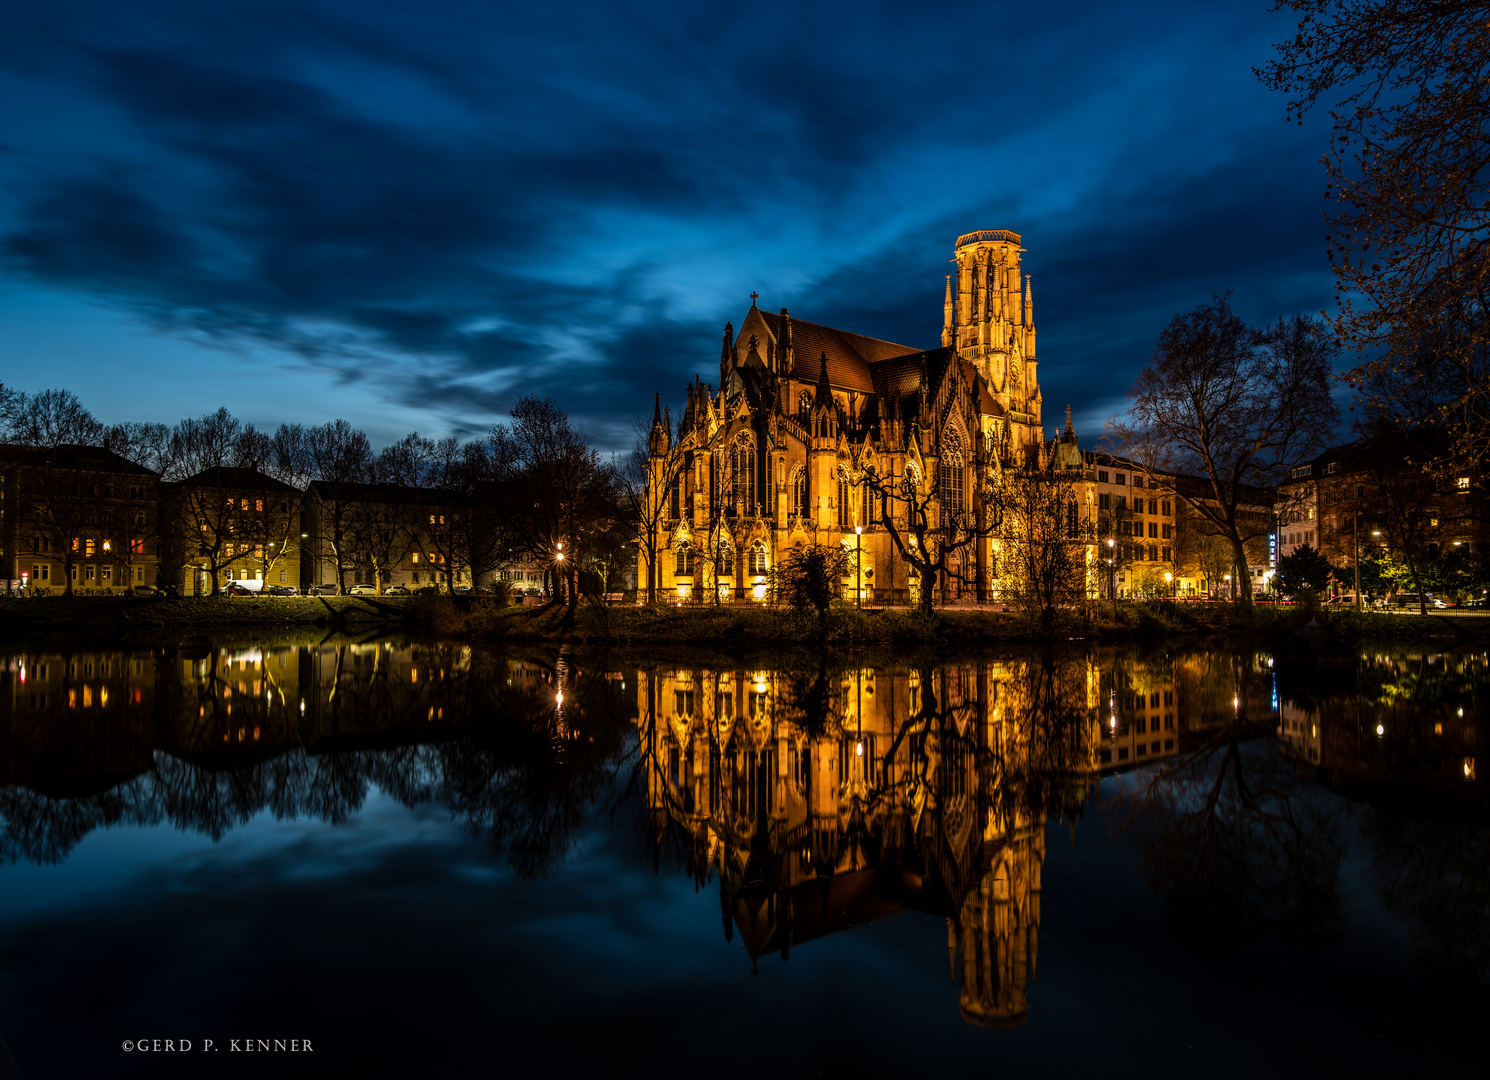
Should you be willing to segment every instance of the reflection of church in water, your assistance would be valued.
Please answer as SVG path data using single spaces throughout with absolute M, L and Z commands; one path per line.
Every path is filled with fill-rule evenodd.
M 945 918 L 964 1019 L 983 1026 L 1017 1026 L 1026 1016 L 1026 986 L 1036 966 L 1046 819 L 1078 814 L 1098 770 L 1104 713 L 1098 669 L 1080 659 L 1052 666 L 1020 661 L 908 670 L 861 669 L 834 673 L 655 671 L 640 678 L 638 710 L 654 841 L 682 844 L 685 862 L 700 884 L 718 875 L 725 936 L 739 934 L 754 963 L 768 953 L 788 958 L 794 946 L 909 909 Z

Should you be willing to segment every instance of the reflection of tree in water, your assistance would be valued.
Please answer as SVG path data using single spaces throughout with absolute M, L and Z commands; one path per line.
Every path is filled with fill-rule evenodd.
M 642 768 L 654 850 L 675 852 L 701 887 L 718 875 L 724 934 L 739 932 L 753 961 L 772 951 L 788 958 L 794 945 L 910 908 L 945 917 L 966 1019 L 987 1026 L 1022 1022 L 1036 948 L 1044 821 L 1053 814 L 1079 812 L 1092 768 L 1095 731 L 1083 657 L 1064 664 L 1049 658 L 880 670 L 820 666 L 800 671 L 648 671 L 639 684 Z
M 1490 834 L 1481 815 L 1420 819 L 1375 807 L 1366 816 L 1362 832 L 1371 847 L 1369 879 L 1390 912 L 1407 924 L 1418 962 L 1429 974 L 1454 980 L 1484 981 L 1490 974 Z
M 84 837 L 96 829 L 117 826 L 140 826 L 157 824 L 162 818 L 161 808 L 147 777 L 136 777 L 103 793 L 73 798 L 56 798 L 19 786 L 0 786 L 0 865 L 21 861 L 48 864 L 59 864 Z
M 1490 841 L 1484 820 L 1485 788 L 1474 772 L 1476 748 L 1482 744 L 1484 694 L 1490 682 L 1490 667 L 1482 652 L 1370 652 L 1354 655 L 1298 653 L 1280 660 L 1281 743 L 1303 776 L 1373 805 L 1362 818 L 1361 833 L 1372 858 L 1369 879 L 1389 911 L 1404 922 L 1414 942 L 1418 963 L 1434 977 L 1484 979 L 1490 957 Z
M 450 805 L 451 813 L 495 853 L 504 853 L 520 876 L 542 876 L 567 855 L 585 827 L 596 798 L 611 784 L 627 728 L 625 708 L 618 682 L 607 678 L 603 669 L 581 669 L 563 655 L 551 672 L 532 671 L 528 678 L 507 679 L 501 670 L 475 671 L 472 681 L 480 689 L 473 709 L 473 735 L 433 747 L 431 775 L 439 778 L 431 796 Z
M 1345 924 L 1336 882 L 1344 852 L 1340 805 L 1300 779 L 1294 767 L 1279 754 L 1271 726 L 1246 722 L 1246 702 L 1239 700 L 1236 720 L 1215 731 L 1199 748 L 1138 775 L 1137 784 L 1118 800 L 1123 825 L 1137 833 L 1142 870 L 1148 886 L 1165 897 L 1172 929 L 1180 942 L 1225 953 L 1242 947 L 1258 934 L 1276 935 L 1293 946 L 1317 947 L 1331 942 Z M 1245 680 L 1239 688 L 1239 698 L 1245 698 Z
M 193 661 L 164 660 L 154 722 L 158 740 L 173 748 L 145 754 L 148 770 L 102 791 L 67 798 L 44 794 L 50 777 L 24 775 L 0 789 L 0 861 L 60 862 L 92 829 L 114 825 L 150 825 L 165 822 L 218 839 L 266 810 L 279 819 L 308 818 L 339 825 L 356 815 L 376 787 L 407 807 L 434 800 L 447 802 L 454 817 L 524 874 L 541 874 L 570 850 L 592 800 L 610 778 L 631 728 L 621 681 L 568 661 L 510 660 L 453 646 L 315 646 L 298 649 L 286 671 L 302 674 L 300 689 L 281 694 L 272 675 L 255 667 L 252 684 L 214 654 Z M 43 764 L 66 770 L 66 754 L 53 748 Z M 86 760 L 91 749 L 80 739 L 74 754 Z

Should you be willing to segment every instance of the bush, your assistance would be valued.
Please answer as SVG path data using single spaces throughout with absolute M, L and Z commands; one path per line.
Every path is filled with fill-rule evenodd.
M 796 610 L 804 611 L 810 608 L 816 611 L 820 619 L 825 619 L 829 608 L 834 601 L 841 598 L 843 577 L 848 570 L 848 551 L 836 545 L 814 544 L 808 547 L 795 549 L 780 563 L 779 588 L 781 597 Z

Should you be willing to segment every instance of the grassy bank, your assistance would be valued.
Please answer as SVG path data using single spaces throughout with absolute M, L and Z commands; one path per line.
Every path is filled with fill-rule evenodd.
M 580 607 L 570 619 L 562 609 L 502 608 L 478 600 L 469 604 L 442 598 L 419 599 L 408 606 L 406 621 L 441 637 L 559 640 L 625 646 L 668 644 L 831 646 L 903 645 L 924 646 L 1082 640 L 1112 642 L 1174 638 L 1224 640 L 1257 639 L 1298 640 L 1299 631 L 1312 639 L 1342 642 L 1381 640 L 1449 643 L 1460 639 L 1479 640 L 1490 630 L 1490 622 L 1337 610 L 1312 611 L 1301 607 L 1246 609 L 1231 605 L 1120 604 L 1116 610 L 1106 604 L 1063 614 L 1048 632 L 1013 613 L 960 609 L 935 611 L 929 616 L 903 609 L 867 610 L 836 606 L 821 620 L 815 613 L 755 607 Z
M 100 597 L 0 599 L 0 634 L 11 639 L 49 632 L 135 636 L 198 630 L 284 631 L 299 628 L 370 630 L 382 627 L 449 638 L 571 642 L 627 646 L 695 644 L 721 648 L 772 645 L 798 647 L 925 646 L 1079 640 L 1111 642 L 1173 638 L 1222 640 L 1295 638 L 1298 631 L 1333 642 L 1381 640 L 1449 643 L 1458 640 L 1483 640 L 1490 631 L 1490 620 L 1282 607 L 1247 608 L 1218 604 L 1142 604 L 1098 605 L 1063 614 L 1048 633 L 1015 614 L 988 610 L 938 610 L 928 617 L 906 609 L 866 610 L 835 606 L 825 617 L 784 608 L 738 607 L 607 607 L 585 604 L 570 616 L 563 608 L 501 607 L 488 598 L 415 597 L 407 598 L 342 597 L 141 599 Z M 1320 630 L 1305 629 L 1316 618 Z
M 22 599 L 0 598 L 0 635 L 10 638 L 41 633 L 121 634 L 221 628 L 280 630 L 301 627 L 331 627 L 347 625 L 371 625 L 402 621 L 407 613 L 395 603 L 384 603 L 380 598 L 340 597 L 237 597 L 191 598 L 169 600 L 104 597 L 51 597 Z

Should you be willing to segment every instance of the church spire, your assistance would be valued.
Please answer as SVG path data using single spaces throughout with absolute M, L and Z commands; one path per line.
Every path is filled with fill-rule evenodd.
M 671 433 L 664 424 L 660 399 L 660 393 L 656 393 L 654 401 L 654 416 L 648 442 L 650 453 L 655 456 L 665 453 L 671 441 Z
M 949 273 L 946 277 L 946 287 L 944 301 L 944 325 L 942 333 L 942 347 L 948 347 L 952 344 L 953 328 L 953 298 L 951 286 L 951 276 Z
M 832 397 L 829 384 L 826 365 L 826 354 L 824 350 L 820 358 L 820 372 L 814 399 L 814 406 L 832 408 Z
M 722 341 L 720 364 L 720 385 L 725 385 L 728 379 L 728 375 L 733 365 L 734 355 L 732 323 L 727 321 Z
M 1076 438 L 1072 420 L 1072 407 L 1068 404 L 1066 408 L 1066 423 L 1064 432 L 1061 440 L 1068 443 L 1074 442 Z
M 782 307 L 780 314 L 780 321 L 781 329 L 776 351 L 777 369 L 778 373 L 790 375 L 793 364 L 793 342 L 790 316 L 787 307 Z
M 1026 274 L 1024 297 L 1024 325 L 1031 328 L 1034 324 L 1033 315 L 1032 292 L 1032 277 Z

